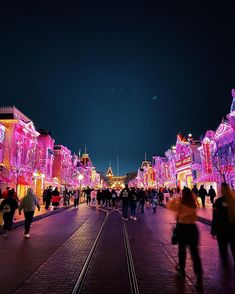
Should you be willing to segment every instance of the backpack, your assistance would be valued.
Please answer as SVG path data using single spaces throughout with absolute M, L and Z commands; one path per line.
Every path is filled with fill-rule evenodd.
M 8 213 L 12 212 L 11 211 L 10 205 L 9 204 L 5 204 L 3 207 L 3 208 L 2 212 L 3 210 L 3 214 Z
M 127 198 L 128 196 L 128 192 L 129 191 L 125 190 L 123 192 L 123 198 Z

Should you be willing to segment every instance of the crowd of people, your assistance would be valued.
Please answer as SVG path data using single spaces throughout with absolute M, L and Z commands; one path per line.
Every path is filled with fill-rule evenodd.
M 57 187 L 47 187 L 43 194 L 43 200 L 46 211 L 51 206 L 56 210 L 62 200 L 64 205 L 70 205 L 72 199 L 74 208 L 77 208 L 82 196 L 86 199 L 87 207 L 100 207 L 110 209 L 121 209 L 123 220 L 137 220 L 137 213 L 144 214 L 146 205 L 152 208 L 152 214 L 156 213 L 157 207 L 161 208 L 165 206 L 176 213 L 176 226 L 179 262 L 177 266 L 178 274 L 185 275 L 186 247 L 189 247 L 193 262 L 194 271 L 197 277 L 198 284 L 201 284 L 203 271 L 198 247 L 199 243 L 199 230 L 196 224 L 197 216 L 197 208 L 201 205 L 204 209 L 205 205 L 205 197 L 209 196 L 213 209 L 213 213 L 211 229 L 211 235 L 217 239 L 219 251 L 223 265 L 227 266 L 227 247 L 230 246 L 234 262 L 234 272 L 235 270 L 235 195 L 233 190 L 226 183 L 222 183 L 219 193 L 220 197 L 216 197 L 216 193 L 211 185 L 208 193 L 202 184 L 199 189 L 195 186 L 191 189 L 184 187 L 181 192 L 179 188 L 173 189 L 164 188 L 156 189 L 146 189 L 126 186 L 122 189 L 93 189 L 89 187 L 83 190 L 77 189 L 72 190 L 64 189 L 63 193 L 60 193 Z M 38 199 L 31 188 L 27 189 L 27 193 L 20 202 L 14 189 L 7 187 L 5 191 L 0 194 L 0 210 L 3 220 L 4 237 L 6 237 L 11 227 L 16 209 L 19 209 L 19 214 L 24 210 L 25 222 L 24 238 L 29 238 L 30 227 L 36 206 L 40 211 L 40 205 Z

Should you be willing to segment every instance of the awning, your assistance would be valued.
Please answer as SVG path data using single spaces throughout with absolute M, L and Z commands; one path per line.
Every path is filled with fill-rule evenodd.
M 218 175 L 210 174 L 205 174 L 200 177 L 194 180 L 194 183 L 197 183 L 202 182 L 200 183 L 209 182 L 219 182 Z
M 26 177 L 20 176 L 19 176 L 17 181 L 19 185 L 27 185 L 28 186 L 32 184 L 24 178 Z
M 1 175 L 0 176 L 0 183 L 7 183 L 11 181 L 7 178 Z

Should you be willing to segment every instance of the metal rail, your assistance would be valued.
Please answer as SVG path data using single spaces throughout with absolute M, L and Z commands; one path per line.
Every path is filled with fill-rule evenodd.
M 96 248 L 100 237 L 107 220 L 109 214 L 110 213 L 106 212 L 106 216 L 101 227 L 95 240 L 87 258 L 86 261 L 83 266 L 79 276 L 71 293 L 73 294 L 80 293 L 85 280 L 87 274 L 93 258 L 95 251 Z
M 124 241 L 126 253 L 126 257 L 127 263 L 128 271 L 130 286 L 131 294 L 139 294 L 139 290 L 138 286 L 137 279 L 134 266 L 131 250 L 130 245 L 129 238 L 126 227 L 124 220 L 123 223 L 123 227 Z

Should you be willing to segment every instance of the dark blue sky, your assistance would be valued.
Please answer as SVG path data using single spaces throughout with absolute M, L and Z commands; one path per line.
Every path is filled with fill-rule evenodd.
M 175 143 L 177 132 L 185 134 L 191 133 L 197 138 L 208 129 L 215 129 L 229 110 L 231 102 L 231 88 L 235 87 L 235 34 L 234 5 L 218 5 L 212 1 L 49 1 L 1 1 L 0 8 L 0 105 L 15 105 L 33 120 L 37 128 L 44 128 L 53 131 L 57 144 L 63 144 L 76 152 L 86 144 L 94 164 L 98 170 L 105 171 L 110 159 L 116 172 L 116 153 L 120 156 L 120 173 L 136 170 L 143 159 L 146 151 L 149 160 L 155 154 L 161 154 Z

